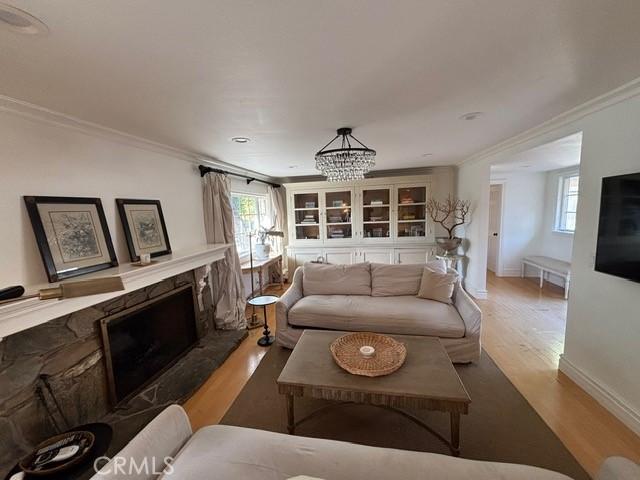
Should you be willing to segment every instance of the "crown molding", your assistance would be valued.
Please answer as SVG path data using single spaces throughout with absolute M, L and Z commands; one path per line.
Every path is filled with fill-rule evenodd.
M 510 149 L 566 126 L 589 115 L 626 100 L 633 97 L 640 95 L 640 77 L 632 81 L 582 104 L 552 118 L 537 126 L 527 130 L 506 140 L 472 155 L 458 163 L 458 165 L 472 164 L 487 158 L 504 152 Z
M 237 173 L 274 183 L 276 179 L 264 174 L 230 164 L 201 153 L 175 147 L 134 135 L 72 116 L 21 100 L 0 94 L 0 111 L 11 113 L 23 117 L 79 132 L 152 152 L 162 154 L 198 165 L 203 164 L 216 168 L 227 170 L 231 173 Z

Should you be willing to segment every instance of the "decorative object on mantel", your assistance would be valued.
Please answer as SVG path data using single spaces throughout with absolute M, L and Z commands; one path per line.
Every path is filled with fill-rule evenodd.
M 25 196 L 24 199 L 50 284 L 63 279 L 114 267 L 118 264 L 100 198 L 32 196 Z
M 334 359 L 339 366 L 351 374 L 372 377 L 388 375 L 399 369 L 405 361 L 407 352 L 405 345 L 388 336 L 369 332 L 356 332 L 341 336 L 331 343 L 330 350 Z
M 315 154 L 316 165 L 316 169 L 326 176 L 329 182 L 347 181 L 364 179 L 364 175 L 370 171 L 375 165 L 375 161 L 376 151 L 369 148 L 361 142 L 351 135 L 353 129 L 346 127 L 338 129 L 335 137 Z M 341 136 L 340 148 L 327 148 Z M 355 147 L 352 146 L 351 139 L 358 143 Z
M 25 288 L 20 285 L 16 286 L 12 286 L 0 289 L 0 302 L 21 297 L 25 292 Z
M 125 235 L 130 256 L 132 262 L 142 261 L 141 255 L 146 254 L 155 257 L 172 253 L 160 201 L 156 200 L 115 199 Z M 150 262 L 141 262 L 145 265 Z
M 284 238 L 284 232 L 275 230 L 275 226 L 270 227 L 269 229 L 261 227 L 257 233 L 257 241 L 255 247 L 256 259 L 266 259 L 270 256 L 271 246 L 267 241 L 267 237 L 277 237 Z
M 40 300 L 72 298 L 124 290 L 124 284 L 120 277 L 113 276 L 63 283 L 56 287 L 42 289 L 37 293 L 16 298 L 0 301 L 0 305 L 2 304 L 20 301 L 32 298 L 39 298 Z
M 436 242 L 442 249 L 445 253 L 445 255 L 453 253 L 457 249 L 461 243 L 462 239 L 454 236 L 456 228 L 465 224 L 470 208 L 470 201 L 462 200 L 450 195 L 442 202 L 436 200 L 432 197 L 427 201 L 426 210 L 433 222 L 440 224 L 448 233 L 448 237 L 440 237 L 436 238 Z

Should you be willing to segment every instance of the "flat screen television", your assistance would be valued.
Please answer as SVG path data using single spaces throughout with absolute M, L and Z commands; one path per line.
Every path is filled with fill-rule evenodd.
M 640 173 L 630 174 L 603 178 L 596 256 L 595 270 L 638 282 L 640 282 Z

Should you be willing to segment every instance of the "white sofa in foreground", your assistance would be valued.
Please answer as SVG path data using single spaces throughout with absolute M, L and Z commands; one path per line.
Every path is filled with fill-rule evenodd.
M 307 263 L 295 271 L 290 288 L 276 303 L 276 316 L 277 322 L 276 337 L 278 345 L 293 349 L 305 328 L 317 328 L 326 330 L 367 331 L 389 334 L 421 335 L 439 337 L 453 363 L 465 363 L 477 361 L 481 350 L 480 339 L 482 312 L 461 286 L 460 281 L 456 282 L 451 304 L 444 303 L 417 297 L 425 264 L 410 264 L 392 265 L 371 263 L 363 263 L 351 265 L 331 265 Z M 428 262 L 432 267 L 446 270 L 443 261 Z
M 193 434 L 186 414 L 181 407 L 172 404 L 150 423 L 115 457 L 94 476 L 91 480 L 240 480 L 282 480 L 302 475 L 329 480 L 386 480 L 390 479 L 417 480 L 431 479 L 462 480 L 476 479 L 481 480 L 570 480 L 565 475 L 534 467 L 521 465 L 467 460 L 443 455 L 364 446 L 350 443 L 301 437 L 244 428 L 220 425 L 205 427 Z M 638 480 L 640 473 L 640 467 L 628 460 L 616 457 L 605 462 L 596 480 Z M 165 473 L 154 473 L 152 469 L 139 466 L 160 466 L 169 457 L 173 460 Z

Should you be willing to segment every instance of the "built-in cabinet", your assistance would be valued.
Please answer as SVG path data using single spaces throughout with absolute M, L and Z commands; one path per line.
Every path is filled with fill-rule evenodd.
M 334 264 L 348 264 L 366 261 L 380 263 L 423 263 L 436 252 L 433 226 L 426 213 L 426 203 L 431 193 L 431 175 L 410 177 L 392 177 L 334 184 L 326 182 L 310 182 L 286 184 L 289 228 L 289 245 L 287 249 L 291 270 L 308 261 L 322 261 Z

